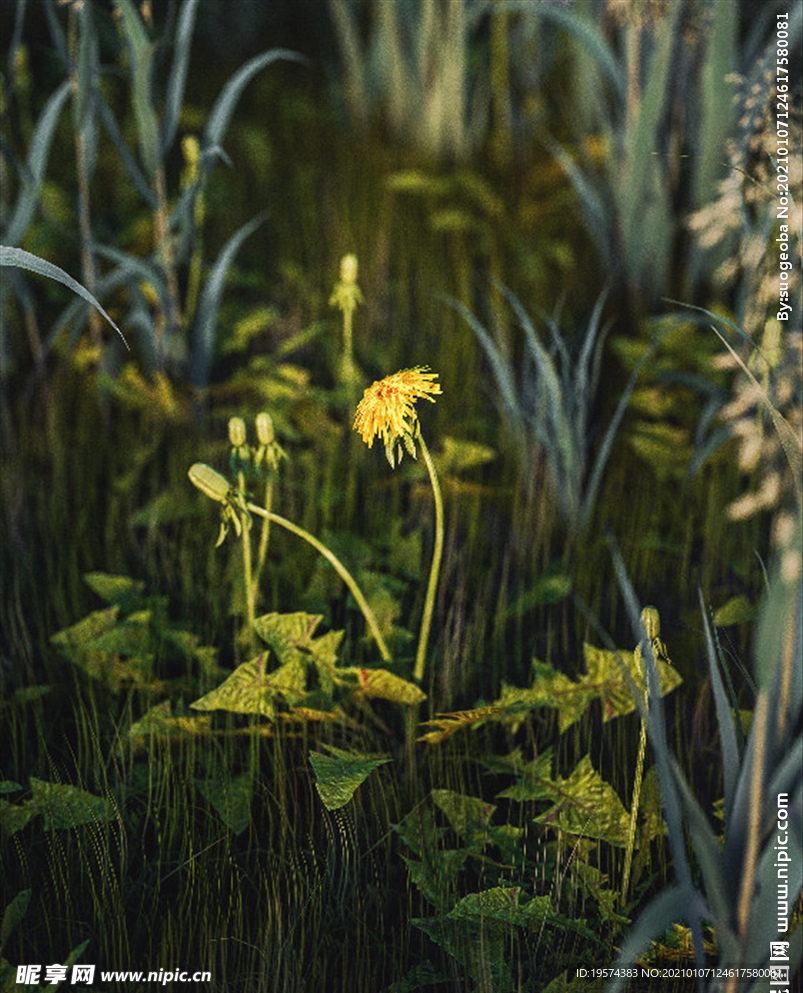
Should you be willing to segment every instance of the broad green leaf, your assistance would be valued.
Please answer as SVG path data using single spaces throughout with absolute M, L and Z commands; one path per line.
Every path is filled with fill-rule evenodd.
M 236 834 L 241 834 L 250 824 L 250 811 L 253 794 L 253 775 L 248 771 L 230 780 L 217 778 L 197 782 L 198 789 L 216 811 L 227 826 Z
M 480 993 L 493 993 L 513 988 L 510 966 L 506 959 L 506 931 L 499 922 L 492 920 L 486 922 L 475 918 L 453 918 L 447 915 L 428 919 L 412 919 L 411 923 L 458 961 L 466 970 Z
M 730 599 L 714 612 L 714 624 L 719 627 L 723 627 L 741 624 L 755 620 L 758 614 L 757 608 L 753 605 L 745 595 L 739 595 Z
M 417 704 L 426 699 L 426 695 L 417 685 L 402 678 L 384 669 L 361 669 L 360 674 L 360 692 L 367 697 L 385 699 L 396 703 L 412 705 Z
M 552 762 L 552 751 L 550 747 L 536 759 L 524 766 L 521 777 L 517 783 L 497 794 L 497 798 L 504 798 L 522 801 L 549 799 L 554 796 L 554 785 L 551 774 Z
M 18 893 L 6 907 L 0 925 L 0 952 L 5 945 L 8 939 L 23 919 L 28 909 L 32 893 L 31 888 Z
M 547 812 L 535 818 L 536 822 L 579 837 L 599 839 L 617 847 L 626 847 L 629 830 L 629 816 L 616 792 L 594 769 L 589 756 L 585 756 L 577 765 L 568 779 L 555 781 L 553 788 L 554 804 Z
M 133 579 L 129 577 L 98 572 L 85 573 L 83 578 L 93 591 L 109 604 L 126 605 L 137 601 L 143 592 L 145 585 L 143 581 Z
M 445 815 L 455 832 L 462 838 L 470 843 L 481 841 L 486 837 L 489 823 L 496 808 L 494 804 L 487 804 L 484 800 L 468 796 L 444 789 L 432 790 L 432 799 Z
M 637 708 L 632 693 L 622 671 L 621 662 L 626 666 L 641 693 L 645 691 L 644 675 L 633 652 L 623 651 L 614 652 L 584 644 L 583 649 L 588 675 L 581 680 L 579 685 L 592 689 L 602 702 L 603 718 L 605 722 L 632 712 Z M 681 684 L 682 678 L 675 668 L 661 659 L 657 659 L 661 695 L 664 696 Z
M 272 718 L 275 712 L 274 701 L 275 692 L 270 683 L 270 674 L 266 672 L 267 659 L 270 653 L 266 652 L 251 660 L 238 666 L 224 682 L 209 693 L 189 705 L 195 710 L 221 710 L 243 713 L 259 714 Z
M 336 651 L 343 637 L 343 631 L 334 631 L 316 639 L 313 635 L 322 619 L 322 615 L 313 615 L 303 612 L 296 612 L 288 614 L 270 613 L 257 618 L 254 623 L 254 628 L 259 637 L 271 648 L 280 664 L 317 654 L 324 660 L 332 665 L 336 664 Z
M 326 746 L 331 754 L 327 755 L 314 751 L 310 753 L 309 760 L 315 774 L 316 786 L 324 806 L 329 810 L 336 810 L 346 805 L 351 799 L 356 790 L 375 769 L 393 760 L 388 757 L 375 758 L 357 753 L 349 753 L 333 746 Z
M 64 650 L 73 661 L 78 661 L 78 657 L 90 642 L 104 633 L 112 629 L 117 622 L 119 607 L 116 606 L 94 612 L 75 624 L 52 635 L 50 639 L 51 643 Z
M 438 827 L 435 823 L 434 813 L 429 807 L 423 808 L 419 805 L 415 808 L 399 823 L 392 826 L 407 846 L 420 856 L 438 849 L 442 838 L 447 832 L 446 828 Z
M 411 880 L 425 898 L 440 911 L 444 911 L 454 901 L 458 876 L 470 854 L 468 849 L 434 849 L 426 852 L 425 857 L 420 861 L 402 856 L 409 870 Z
M 114 820 L 116 815 L 113 805 L 105 798 L 97 796 L 74 786 L 44 781 L 31 777 L 30 782 L 32 793 L 31 803 L 43 817 L 45 830 L 65 829 L 88 823 L 99 823 Z
M 32 806 L 30 800 L 18 805 L 12 804 L 7 801 L 0 800 L 0 827 L 4 833 L 10 836 L 23 829 L 28 823 L 39 811 L 36 807 Z
M 5 794 L 19 791 L 23 789 L 23 786 L 13 781 L 5 780 L 0 782 L 0 794 Z
M 580 718 L 596 695 L 595 689 L 573 681 L 563 673 L 558 672 L 548 665 L 535 660 L 533 664 L 535 677 L 531 688 L 523 689 L 503 684 L 502 693 L 496 704 L 511 709 L 511 715 L 520 714 L 517 722 L 514 716 L 514 728 L 521 720 L 526 711 L 543 707 L 550 707 L 559 710 L 559 732 L 563 732 Z
M 129 738 L 133 738 L 154 735 L 179 736 L 194 736 L 206 734 L 211 728 L 211 716 L 203 715 L 172 713 L 172 701 L 166 700 L 150 709 L 137 721 L 132 724 L 128 731 Z
M 568 574 L 558 572 L 551 574 L 545 575 L 535 583 L 533 587 L 519 595 L 508 608 L 506 612 L 508 616 L 520 616 L 535 607 L 540 605 L 556 603 L 568 596 L 572 588 L 572 580 Z

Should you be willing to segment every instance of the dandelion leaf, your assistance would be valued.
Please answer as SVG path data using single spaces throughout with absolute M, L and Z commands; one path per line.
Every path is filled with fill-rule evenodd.
M 119 607 L 113 607 L 93 612 L 75 624 L 52 635 L 50 639 L 51 643 L 64 651 L 71 660 L 80 664 L 81 655 L 90 642 L 112 629 L 117 622 Z
M 636 707 L 630 687 L 623 674 L 621 664 L 625 665 L 641 693 L 645 692 L 645 684 L 643 674 L 633 652 L 625 651 L 613 652 L 584 644 L 583 649 L 588 675 L 581 681 L 582 685 L 592 688 L 602 702 L 603 718 L 605 722 L 632 712 Z M 682 678 L 676 669 L 665 661 L 658 659 L 657 664 L 661 693 L 663 697 L 682 683 Z
M 331 754 L 327 755 L 314 751 L 310 752 L 309 759 L 315 775 L 316 787 L 324 805 L 330 811 L 343 807 L 350 801 L 356 790 L 375 769 L 392 760 L 387 757 L 372 757 L 357 753 L 350 753 L 333 746 L 327 746 Z
M 136 602 L 141 598 L 145 585 L 143 581 L 133 579 L 129 577 L 98 572 L 84 573 L 84 580 L 94 592 L 109 604 L 127 607 Z
M 269 683 L 270 675 L 265 671 L 269 652 L 265 652 L 251 660 L 238 666 L 223 683 L 190 705 L 195 710 L 223 710 L 238 713 L 257 714 L 270 718 L 276 713 L 274 703 L 276 688 Z
M 396 703 L 413 705 L 421 702 L 427 697 L 418 686 L 384 669 L 361 670 L 362 676 L 360 687 L 361 691 L 366 697 L 384 699 Z
M 470 853 L 468 849 L 433 849 L 420 861 L 402 856 L 409 870 L 411 880 L 425 898 L 440 911 L 444 911 L 453 901 L 455 896 L 458 876 Z
M 216 778 L 197 782 L 196 785 L 203 796 L 233 833 L 239 835 L 248 827 L 250 820 L 250 811 L 253 794 L 253 778 L 251 773 L 244 773 L 232 779 Z
M 11 935 L 19 925 L 27 912 L 32 893 L 32 889 L 26 889 L 18 893 L 5 908 L 0 926 L 0 951 L 4 947 Z
M 12 804 L 7 801 L 0 800 L 0 827 L 5 835 L 11 836 L 24 828 L 28 823 L 39 811 L 36 807 L 32 806 L 30 801 L 18 805 Z
M 432 799 L 447 818 L 451 826 L 459 836 L 470 843 L 483 842 L 486 837 L 491 816 L 496 809 L 496 805 L 488 804 L 483 800 L 444 789 L 432 790 Z
M 559 731 L 562 732 L 579 720 L 595 696 L 595 691 L 593 687 L 574 682 L 565 675 L 547 664 L 533 660 L 534 680 L 531 687 L 524 689 L 503 684 L 501 698 L 495 703 L 509 709 L 516 725 L 527 711 L 543 707 L 556 708 L 559 712 Z
M 42 814 L 45 830 L 66 829 L 88 823 L 97 824 L 115 819 L 114 806 L 105 798 L 94 795 L 75 786 L 44 781 L 30 777 L 30 783 L 32 792 L 31 805 L 37 812 Z
M 537 822 L 579 837 L 597 839 L 619 847 L 626 847 L 629 829 L 629 816 L 616 792 L 594 769 L 589 756 L 585 756 L 577 765 L 568 779 L 555 781 L 553 788 L 554 804 L 548 811 L 534 819 Z
M 428 855 L 439 848 L 442 837 L 447 833 L 447 829 L 436 825 L 434 814 L 431 809 L 419 806 L 413 809 L 399 824 L 392 825 L 394 829 L 409 848 L 420 856 Z
M 551 799 L 554 795 L 554 784 L 551 777 L 552 757 L 552 750 L 548 749 L 534 760 L 526 764 L 523 769 L 519 781 L 497 794 L 497 798 L 511 799 L 522 802 L 534 800 Z
M 166 700 L 153 707 L 129 727 L 128 734 L 129 738 L 144 737 L 152 735 L 178 737 L 190 737 L 208 733 L 211 727 L 211 717 L 206 715 L 188 714 L 173 712 L 171 701 Z
M 498 706 L 489 706 L 469 710 L 440 714 L 437 718 L 419 723 L 421 727 L 430 726 L 435 729 L 420 736 L 418 740 L 433 744 L 439 743 L 446 739 L 459 730 L 476 725 L 505 713 L 505 708 Z

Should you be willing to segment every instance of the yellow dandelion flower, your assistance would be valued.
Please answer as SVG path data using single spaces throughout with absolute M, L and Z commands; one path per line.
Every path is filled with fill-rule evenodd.
M 439 384 L 435 381 L 438 374 L 431 372 L 426 365 L 400 371 L 374 383 L 364 391 L 363 397 L 357 408 L 353 425 L 370 449 L 377 434 L 381 437 L 387 449 L 398 438 L 412 435 L 416 418 L 415 403 L 420 397 L 435 402 L 429 394 L 438 394 L 442 392 Z

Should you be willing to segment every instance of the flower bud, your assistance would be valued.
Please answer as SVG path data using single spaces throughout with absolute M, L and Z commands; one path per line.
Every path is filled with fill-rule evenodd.
M 211 499 L 222 503 L 227 500 L 231 486 L 227 478 L 208 465 L 201 463 L 194 463 L 188 471 L 190 481 L 202 492 Z
M 272 444 L 275 439 L 275 433 L 272 418 L 267 412 L 260 412 L 256 417 L 256 431 L 258 440 L 261 445 L 266 446 Z
M 660 618 L 658 610 L 653 606 L 645 606 L 641 613 L 641 622 L 647 637 L 651 642 L 660 635 Z
M 228 427 L 229 439 L 232 446 L 236 448 L 240 448 L 245 444 L 246 438 L 246 426 L 244 420 L 239 417 L 231 417 L 228 423 Z
M 341 259 L 340 268 L 340 279 L 343 284 L 350 285 L 356 285 L 358 270 L 358 261 L 356 255 L 352 254 L 347 254 Z

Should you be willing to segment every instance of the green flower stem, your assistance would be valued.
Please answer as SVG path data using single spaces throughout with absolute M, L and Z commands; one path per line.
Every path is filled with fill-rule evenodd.
M 243 553 L 244 581 L 246 604 L 246 614 L 247 634 L 250 642 L 253 638 L 255 615 L 256 585 L 253 580 L 252 573 L 252 562 L 250 529 L 246 524 L 243 528 Z M 241 493 L 245 493 L 245 482 L 244 475 L 241 471 L 238 475 L 238 483 Z
M 257 570 L 254 582 L 258 585 L 259 577 L 266 560 L 270 528 L 270 519 L 264 516 L 263 518 L 258 555 Z M 266 511 L 271 512 L 272 508 L 273 485 L 272 480 L 269 475 L 265 488 L 264 506 Z
M 344 581 L 357 602 L 374 637 L 384 661 L 391 661 L 391 656 L 372 610 L 352 575 L 335 555 L 331 551 L 309 532 L 283 517 L 252 503 L 247 503 L 247 510 L 258 515 L 302 538 L 318 551 L 335 569 Z
M 431 567 L 419 637 L 419 641 L 414 672 L 414 680 L 420 684 L 423 677 L 426 653 L 429 636 L 442 557 L 444 538 L 444 516 L 442 495 L 435 467 L 425 442 L 419 431 L 417 439 L 420 443 L 422 452 L 429 474 L 433 490 L 436 517 L 435 542 Z
M 643 773 L 643 769 L 646 746 L 646 723 L 642 719 L 640 730 L 640 741 L 632 797 L 630 825 L 628 835 L 621 892 L 622 902 L 626 902 L 628 895 L 633 852 Z

